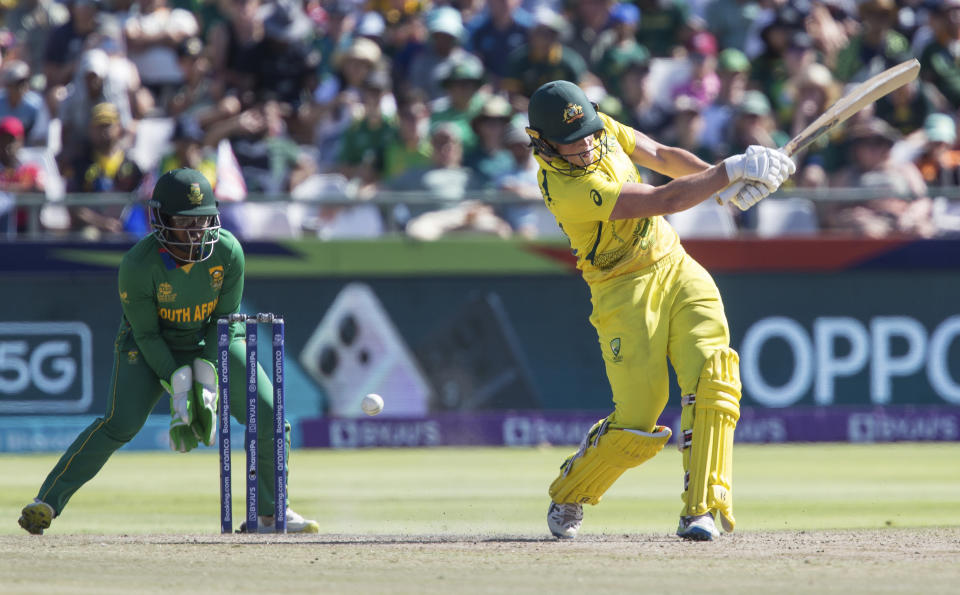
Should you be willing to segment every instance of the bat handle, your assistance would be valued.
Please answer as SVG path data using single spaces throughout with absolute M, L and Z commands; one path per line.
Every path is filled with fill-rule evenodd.
M 739 181 L 731 184 L 717 193 L 716 197 L 719 204 L 725 204 L 735 197 L 738 192 L 742 187 Z

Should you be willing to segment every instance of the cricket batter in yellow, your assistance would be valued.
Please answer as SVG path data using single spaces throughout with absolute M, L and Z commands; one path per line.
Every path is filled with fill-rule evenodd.
M 796 170 L 791 159 L 777 150 L 757 145 L 712 167 L 685 150 L 663 145 L 599 112 L 578 86 L 565 80 L 544 84 L 530 97 L 528 129 L 539 166 L 539 185 L 545 202 L 569 240 L 583 276 L 590 288 L 593 309 L 590 321 L 596 328 L 614 401 L 614 412 L 591 427 L 578 450 L 564 461 L 549 490 L 548 528 L 557 538 L 573 538 L 581 527 L 584 503 L 595 504 L 624 471 L 654 457 L 671 437 L 671 429 L 657 422 L 668 401 L 668 358 L 676 373 L 683 398 L 679 444 L 683 452 L 684 482 L 678 537 L 707 541 L 718 537 L 714 514 L 729 533 L 734 527 L 732 488 L 732 447 L 741 394 L 737 353 L 730 346 L 729 331 L 718 289 L 708 272 L 685 252 L 664 215 L 682 211 L 712 197 L 731 184 L 738 184 L 731 202 L 745 210 L 775 190 Z M 669 183 L 655 187 L 641 182 L 637 164 L 673 178 Z

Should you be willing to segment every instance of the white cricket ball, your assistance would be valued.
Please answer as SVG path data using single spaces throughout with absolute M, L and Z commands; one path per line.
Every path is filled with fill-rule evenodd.
M 379 414 L 382 410 L 384 406 L 384 402 L 381 396 L 371 392 L 364 397 L 361 403 L 361 408 L 366 414 L 371 416 Z

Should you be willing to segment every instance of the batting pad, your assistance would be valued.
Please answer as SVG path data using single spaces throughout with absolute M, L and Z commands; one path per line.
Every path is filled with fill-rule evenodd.
M 559 477 L 550 485 L 549 494 L 554 502 L 565 503 L 597 504 L 608 489 L 627 469 L 637 466 L 658 454 L 671 436 L 671 430 L 665 426 L 656 426 L 652 433 L 629 429 L 608 429 L 609 419 L 604 419 L 593 426 L 581 444 L 579 450 L 564 461 Z
M 681 426 L 685 429 L 693 427 L 683 455 L 687 484 L 683 497 L 685 505 L 684 515 L 694 516 L 713 511 L 719 512 L 721 523 L 725 531 L 732 532 L 735 524 L 732 495 L 732 453 L 735 427 L 740 415 L 741 384 L 739 377 L 739 358 L 734 350 L 727 348 L 716 351 L 705 363 L 693 403 L 684 407 L 681 418 Z

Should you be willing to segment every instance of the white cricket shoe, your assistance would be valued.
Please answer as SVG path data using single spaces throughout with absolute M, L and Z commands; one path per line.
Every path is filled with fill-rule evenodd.
M 575 537 L 581 525 L 583 517 L 583 508 L 581 504 L 577 503 L 556 503 L 551 501 L 547 516 L 548 526 L 552 535 L 560 539 L 571 539 Z
M 286 529 L 287 533 L 319 533 L 319 524 L 314 520 L 305 519 L 299 514 L 288 507 L 286 510 Z M 275 520 L 273 515 L 258 517 L 258 533 L 275 533 Z M 237 532 L 241 533 L 246 533 L 246 524 L 244 521 Z
M 695 516 L 681 516 L 679 525 L 676 534 L 683 539 L 701 541 L 710 541 L 720 536 L 720 534 L 715 524 L 713 514 L 708 512 L 704 514 Z

